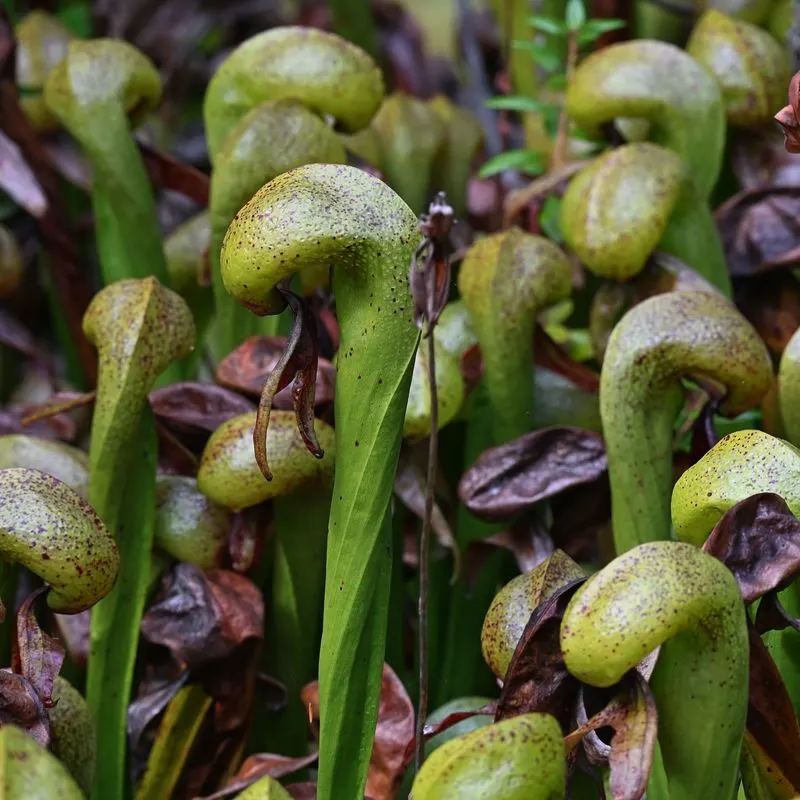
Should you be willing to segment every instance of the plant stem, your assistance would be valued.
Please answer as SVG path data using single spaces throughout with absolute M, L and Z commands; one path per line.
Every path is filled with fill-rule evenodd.
M 425 501 L 425 509 L 420 540 L 419 563 L 420 576 L 418 613 L 419 667 L 419 704 L 416 722 L 415 751 L 415 767 L 418 772 L 424 760 L 424 726 L 427 715 L 429 690 L 428 673 L 429 652 L 428 629 L 429 561 L 431 522 L 433 510 L 438 458 L 438 392 L 436 382 L 435 359 L 435 344 L 432 325 L 427 322 L 428 360 L 431 426 L 429 441 L 427 478 Z M 435 272 L 431 270 L 431 284 L 435 279 Z M 436 290 L 431 286 L 431 293 Z
M 566 164 L 569 140 L 569 118 L 566 108 L 567 103 L 563 102 L 560 109 L 556 139 L 551 156 L 549 172 L 557 172 Z M 570 31 L 567 38 L 567 53 L 566 70 L 567 88 L 572 79 L 578 59 L 578 35 L 576 31 Z

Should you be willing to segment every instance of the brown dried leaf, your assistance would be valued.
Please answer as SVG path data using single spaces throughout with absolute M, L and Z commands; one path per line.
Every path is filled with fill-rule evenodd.
M 607 459 L 602 438 L 596 433 L 569 426 L 554 426 L 527 434 L 503 445 L 486 450 L 461 478 L 458 489 L 458 496 L 472 513 L 484 520 L 506 519 L 571 487 L 593 482 L 607 471 Z
M 95 392 L 84 393 L 64 391 L 55 393 L 44 402 L 36 406 L 29 407 L 21 421 L 26 427 L 32 423 L 58 416 L 78 408 L 90 406 L 95 402 Z
M 208 383 L 186 381 L 169 385 L 152 391 L 149 397 L 153 411 L 157 418 L 179 432 L 186 432 L 192 434 L 213 432 L 224 422 L 235 416 L 252 411 L 255 407 L 252 401 L 229 389 Z
M 743 129 L 735 131 L 731 145 L 731 166 L 738 182 L 742 189 L 753 189 L 768 186 L 795 185 L 800 181 L 800 161 L 785 150 L 783 133 L 776 129 L 760 129 L 756 131 L 747 131 Z
M 800 220 L 800 185 L 767 187 L 739 192 L 717 209 L 715 213 L 731 275 L 735 277 L 746 277 L 778 267 L 790 265 L 800 260 Z
M 788 91 L 788 105 L 782 108 L 774 117 L 783 129 L 784 133 L 786 150 L 791 153 L 800 153 L 800 71 L 791 78 Z
M 278 336 L 254 336 L 247 339 L 237 348 L 219 363 L 216 373 L 216 380 L 224 386 L 247 395 L 258 397 L 267 378 L 276 366 L 286 346 L 286 337 Z M 316 380 L 315 395 L 315 406 L 332 402 L 334 394 L 335 369 L 331 363 L 323 358 L 319 358 Z M 291 389 L 288 387 L 275 394 L 272 407 L 281 410 L 288 410 L 292 408 Z
M 49 715 L 33 684 L 24 676 L 7 669 L 0 669 L 0 725 L 11 724 L 21 728 L 45 748 L 49 745 L 51 733 Z
M 127 718 L 127 733 L 129 744 L 136 761 L 141 760 L 143 768 L 150 742 L 143 740 L 144 735 L 150 725 L 157 719 L 180 690 L 186 683 L 190 672 L 184 668 L 176 679 L 165 681 L 146 681 L 140 695 L 129 704 Z
M 11 405 L 0 411 L 0 435 L 11 434 L 25 434 L 42 438 L 54 440 L 73 441 L 76 435 L 76 424 L 70 417 L 61 414 L 30 424 L 23 424 L 22 420 L 37 409 L 35 405 L 26 404 L 24 405 Z
M 90 611 L 87 610 L 78 614 L 67 615 L 63 614 L 54 614 L 54 619 L 59 632 L 60 638 L 64 643 L 72 661 L 79 667 L 83 667 L 87 664 L 90 646 Z
M 761 337 L 773 353 L 778 354 L 782 353 L 791 337 L 800 325 L 800 283 L 790 270 L 776 270 L 762 275 L 755 279 L 739 280 L 735 289 L 735 298 L 737 306 L 756 329 Z
M 792 514 L 783 498 L 774 493 L 759 493 L 743 500 L 727 511 L 719 521 L 704 544 L 703 549 L 723 562 L 734 574 L 746 603 L 751 603 L 768 592 L 785 587 L 800 570 L 800 521 Z
M 162 598 L 145 613 L 141 626 L 142 634 L 148 641 L 167 647 L 177 659 L 192 668 L 228 657 L 240 645 L 250 639 L 263 638 L 264 612 L 263 597 L 258 588 L 246 577 L 226 570 L 214 570 L 205 572 L 195 565 L 180 563 L 174 567 L 169 584 Z
M 27 678 L 37 692 L 45 707 L 52 707 L 53 684 L 61 669 L 66 654 L 61 644 L 43 631 L 40 627 L 34 611 L 34 605 L 38 599 L 49 591 L 49 587 L 42 587 L 30 593 L 19 607 L 16 618 L 16 635 L 14 643 L 14 652 L 12 657 L 15 671 Z
M 548 713 L 556 717 L 564 730 L 568 729 L 579 684 L 565 666 L 559 640 L 561 622 L 565 610 L 574 593 L 586 580 L 578 579 L 561 586 L 544 602 L 539 605 L 531 615 L 510 662 L 497 706 L 495 721 L 500 721 L 523 713 L 534 712 Z
M 414 707 L 402 683 L 388 664 L 384 664 L 382 678 L 377 725 L 366 785 L 366 795 L 375 800 L 392 800 L 405 771 L 407 747 L 414 737 Z M 301 691 L 301 699 L 308 709 L 310 720 L 319 720 L 319 683 L 315 681 L 305 685 Z
M 747 731 L 759 748 L 776 766 L 792 784 L 796 792 L 800 792 L 800 727 L 789 695 L 774 662 L 756 630 L 749 624 L 750 660 L 749 697 L 747 721 Z
M 778 631 L 792 628 L 800 633 L 800 619 L 795 619 L 788 613 L 779 600 L 777 592 L 770 592 L 764 596 L 759 604 L 754 623 L 757 631 L 761 634 L 774 630 Z
M 291 784 L 285 787 L 287 791 L 294 800 L 316 800 L 317 794 L 316 787 L 316 783 L 312 782 Z
M 613 800 L 640 800 L 644 795 L 651 770 L 658 729 L 658 715 L 654 697 L 646 679 L 636 670 L 632 670 L 623 680 L 623 690 L 601 711 L 565 738 L 565 747 L 568 753 L 591 731 L 604 727 L 612 727 L 614 731 L 609 752 L 610 788 Z
M 207 207 L 209 200 L 209 177 L 194 167 L 183 162 L 171 155 L 138 141 L 138 145 L 151 181 L 159 188 L 171 190 L 190 198 L 200 206 Z
M 310 766 L 317 760 L 317 754 L 313 753 L 307 756 L 294 758 L 270 753 L 252 755 L 246 759 L 236 774 L 218 791 L 203 798 L 199 798 L 195 800 L 219 800 L 242 791 L 262 778 L 268 776 L 278 779 Z

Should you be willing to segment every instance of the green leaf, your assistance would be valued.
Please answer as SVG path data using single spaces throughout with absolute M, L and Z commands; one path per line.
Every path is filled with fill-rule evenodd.
M 488 100 L 485 104 L 489 108 L 507 110 L 525 113 L 541 113 L 545 104 L 540 101 L 534 99 L 521 96 L 498 96 Z
M 574 32 L 580 30 L 586 21 L 586 11 L 582 0 L 568 0 L 565 13 L 565 20 L 568 30 Z
M 626 24 L 625 20 L 615 19 L 593 19 L 587 21 L 581 28 L 579 33 L 578 40 L 579 44 L 584 45 L 593 42 L 598 38 L 605 33 L 624 28 Z
M 557 73 L 550 76 L 546 79 L 544 84 L 545 88 L 558 91 L 564 91 L 567 87 L 567 78 L 565 74 L 561 73 Z
M 560 219 L 561 199 L 553 195 L 549 195 L 545 200 L 539 215 L 539 224 L 544 234 L 553 241 L 560 244 L 563 239 L 560 228 Z
M 562 36 L 566 35 L 568 29 L 562 21 L 553 17 L 541 15 L 528 16 L 528 24 L 535 29 L 541 32 L 557 36 Z
M 512 47 L 518 50 L 522 50 L 528 53 L 537 64 L 546 70 L 553 72 L 562 68 L 562 60 L 560 54 L 555 50 L 547 45 L 540 44 L 526 41 L 513 41 Z
M 484 163 L 479 172 L 480 177 L 490 177 L 506 170 L 515 169 L 533 175 L 538 175 L 544 172 L 545 166 L 545 160 L 541 154 L 527 150 L 512 150 L 495 156 Z

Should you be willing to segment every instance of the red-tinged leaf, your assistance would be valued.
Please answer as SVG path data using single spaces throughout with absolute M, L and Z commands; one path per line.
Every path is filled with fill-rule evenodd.
M 51 734 L 49 715 L 33 684 L 25 677 L 6 669 L 0 669 L 0 725 L 10 724 L 21 728 L 44 747 L 49 746 Z
M 177 659 L 192 668 L 228 657 L 239 645 L 250 639 L 261 639 L 263 635 L 264 613 L 263 596 L 257 587 L 246 577 L 226 570 L 214 570 L 205 572 L 195 565 L 180 563 L 173 569 L 170 581 L 162 598 L 145 612 L 141 628 L 143 636 L 149 641 L 167 647 Z
M 560 646 L 560 627 L 564 612 L 575 591 L 584 583 L 584 579 L 578 579 L 561 586 L 545 601 L 534 610 L 517 645 L 506 673 L 504 684 L 497 706 L 495 722 L 528 712 L 545 712 L 556 717 L 564 730 L 568 729 L 572 715 L 579 683 L 566 668 Z
M 259 509 L 254 513 L 248 513 L 249 511 L 234 513 L 231 518 L 231 524 L 228 541 L 228 550 L 233 571 L 246 574 L 256 562 L 259 552 L 262 537 L 259 534 Z
M 503 445 L 486 450 L 461 478 L 458 489 L 459 497 L 472 514 L 487 520 L 507 519 L 569 488 L 595 481 L 607 471 L 607 460 L 603 440 L 598 434 L 573 427 L 555 426 L 527 434 Z
M 778 494 L 760 493 L 745 499 L 728 510 L 719 521 L 704 544 L 703 549 L 723 562 L 735 576 L 746 603 L 751 603 L 768 592 L 785 587 L 800 570 L 800 521 L 791 512 L 786 503 Z
M 198 382 L 179 382 L 152 391 L 149 397 L 152 409 L 157 419 L 165 423 L 178 433 L 186 433 L 191 435 L 212 433 L 224 422 L 235 416 L 252 411 L 255 406 L 250 400 L 231 390 L 214 384 Z
M 654 698 L 646 679 L 636 670 L 631 670 L 623 681 L 623 690 L 602 710 L 565 738 L 565 747 L 569 753 L 589 732 L 605 727 L 611 727 L 614 731 L 608 755 L 608 763 L 610 774 L 609 784 L 613 800 L 640 800 L 645 794 L 652 765 L 658 729 L 658 715 Z
M 772 186 L 742 191 L 732 197 L 716 210 L 715 216 L 721 235 L 731 275 L 735 277 L 747 277 L 782 266 L 789 266 L 799 260 L 800 236 L 800 185 Z
M 774 118 L 783 128 L 785 140 L 785 148 L 790 153 L 800 153 L 800 71 L 791 78 L 788 93 L 788 104 L 775 114 Z
M 800 792 L 800 726 L 794 712 L 792 702 L 776 666 L 760 636 L 752 626 L 748 626 L 750 649 L 750 668 L 747 725 L 748 733 L 763 752 L 792 784 L 796 792 Z
M 151 180 L 157 187 L 177 192 L 191 199 L 199 205 L 204 207 L 208 205 L 209 197 L 209 177 L 198 169 L 182 162 L 173 156 L 141 142 L 137 142 L 143 158 L 144 163 Z
M 759 634 L 774 630 L 784 630 L 788 627 L 800 632 L 800 619 L 793 618 L 786 610 L 780 602 L 777 592 L 770 592 L 764 596 L 759 604 L 754 624 Z
M 595 394 L 599 391 L 600 379 L 599 374 L 580 362 L 576 361 L 537 324 L 534 333 L 534 353 L 536 365 L 550 370 L 559 374 L 568 379 L 581 389 L 587 392 Z
M 318 754 L 314 753 L 307 756 L 294 758 L 268 753 L 254 755 L 245 759 L 237 773 L 218 791 L 203 798 L 199 798 L 195 800 L 217 800 L 237 794 L 264 777 L 269 776 L 276 779 L 284 777 L 307 767 L 316 762 Z M 310 785 L 315 788 L 315 783 Z
M 47 198 L 35 176 L 25 160 L 18 146 L 5 135 L 0 132 L 0 188 L 19 206 L 32 216 L 40 219 L 47 211 Z
M 375 800 L 392 800 L 406 767 L 406 748 L 414 736 L 414 708 L 402 683 L 388 664 L 384 664 L 378 713 L 378 719 L 366 785 L 366 795 Z M 301 700 L 308 706 L 310 720 L 317 721 L 319 717 L 319 683 L 315 681 L 305 685 L 301 691 Z
M 216 373 L 216 380 L 225 387 L 249 396 L 259 397 L 265 382 L 277 365 L 287 345 L 287 338 L 282 336 L 254 336 L 247 339 L 237 348 L 219 363 Z M 315 390 L 315 403 L 317 407 L 332 402 L 334 395 L 335 369 L 331 363 L 323 358 L 319 358 Z M 280 410 L 288 410 L 292 408 L 291 388 L 286 388 L 276 393 L 273 399 L 273 407 Z
M 301 783 L 291 784 L 285 787 L 287 791 L 294 800 L 316 800 L 317 794 L 316 787 L 316 783 L 312 782 L 305 782 Z
M 40 627 L 34 611 L 34 605 L 38 599 L 49 591 L 49 587 L 42 587 L 29 594 L 19 607 L 16 618 L 16 634 L 13 660 L 15 671 L 27 678 L 36 690 L 45 707 L 51 707 L 53 684 L 60 671 L 64 660 L 65 652 L 61 644 L 43 631 Z

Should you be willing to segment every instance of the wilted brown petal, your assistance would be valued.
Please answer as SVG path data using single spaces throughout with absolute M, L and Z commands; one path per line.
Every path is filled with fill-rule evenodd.
M 598 434 L 573 427 L 554 426 L 527 434 L 506 444 L 486 450 L 461 478 L 458 489 L 459 498 L 474 515 L 487 520 L 506 519 L 568 488 L 594 481 L 607 470 L 607 460 L 603 440 Z
M 52 706 L 52 693 L 54 680 L 58 675 L 64 660 L 65 652 L 61 644 L 43 631 L 40 627 L 34 611 L 34 605 L 38 599 L 49 591 L 49 587 L 42 587 L 29 594 L 19 607 L 16 618 L 16 635 L 13 659 L 15 670 L 30 681 L 45 706 Z
M 564 612 L 575 591 L 584 583 L 583 578 L 563 585 L 543 603 L 534 610 L 518 643 L 506 674 L 503 688 L 498 703 L 494 721 L 500 721 L 523 713 L 534 712 L 543 712 L 551 714 L 557 718 L 563 729 L 568 730 L 579 683 L 568 671 L 564 663 L 559 640 L 560 627 Z
M 374 800 L 393 800 L 395 791 L 403 775 L 406 764 L 406 753 L 409 743 L 413 743 L 414 731 L 414 708 L 402 683 L 388 664 L 384 664 L 382 678 L 377 725 L 367 779 L 366 794 Z M 316 736 L 319 715 L 319 686 L 316 680 L 303 687 L 300 694 L 302 702 L 307 706 L 312 726 Z
M 252 755 L 246 759 L 236 774 L 226 784 L 223 788 L 213 794 L 196 800 L 218 800 L 239 793 L 265 776 L 269 776 L 277 779 L 296 772 L 309 766 L 317 760 L 317 754 L 313 753 L 307 756 L 294 758 L 270 753 Z M 305 796 L 315 797 L 315 790 L 314 794 Z
M 32 683 L 25 677 L 5 669 L 0 669 L 0 725 L 11 724 L 21 728 L 44 747 L 49 746 L 51 733 L 49 716 L 41 699 Z
M 145 613 L 141 628 L 143 636 L 149 641 L 167 647 L 177 659 L 193 667 L 221 659 L 231 654 L 236 647 L 249 639 L 260 639 L 263 635 L 264 612 L 263 597 L 258 588 L 247 577 L 225 570 L 214 570 L 205 572 L 195 565 L 180 563 L 173 568 L 171 581 L 162 598 Z
M 565 746 L 568 752 L 588 733 L 603 727 L 612 727 L 614 731 L 609 752 L 610 787 L 613 800 L 640 800 L 644 795 L 651 769 L 658 728 L 658 716 L 655 701 L 648 683 L 637 670 L 631 670 L 623 681 L 625 688 L 601 711 L 565 738 Z
M 34 217 L 41 218 L 47 210 L 48 205 L 46 197 L 37 179 L 25 160 L 18 146 L 0 131 L 0 187 L 18 205 Z
M 784 130 L 786 150 L 791 153 L 800 153 L 800 71 L 791 78 L 788 91 L 788 105 L 781 109 L 774 117 Z
M 791 512 L 785 502 L 778 494 L 760 493 L 743 500 L 723 515 L 704 544 L 703 549 L 723 562 L 734 574 L 746 603 L 751 603 L 768 592 L 785 586 L 800 570 L 800 522 Z
M 92 405 L 95 401 L 95 392 L 84 393 L 63 391 L 55 393 L 44 402 L 35 406 L 28 406 L 24 416 L 22 417 L 21 422 L 25 426 L 66 413 L 75 409 Z
M 216 373 L 216 380 L 225 387 L 250 396 L 260 396 L 264 383 L 278 363 L 286 347 L 287 337 L 279 336 L 254 336 L 247 339 L 219 363 Z M 335 380 L 335 369 L 328 359 L 319 358 L 315 390 L 315 405 L 318 407 L 333 400 Z M 273 407 L 280 410 L 288 410 L 292 408 L 291 388 L 287 387 L 277 393 L 273 399 Z
M 152 391 L 149 397 L 152 409 L 157 418 L 168 424 L 177 431 L 194 434 L 213 432 L 224 422 L 235 416 L 252 411 L 256 407 L 250 400 L 229 389 L 208 383 L 186 381 L 173 384 Z
M 721 235 L 730 273 L 735 277 L 745 277 L 778 267 L 790 265 L 800 259 L 797 252 L 800 245 L 800 186 L 767 187 L 740 192 L 732 197 L 716 210 L 715 216 Z
M 750 649 L 749 701 L 747 719 L 747 731 L 763 751 L 775 764 L 796 789 L 800 792 L 800 727 L 789 695 L 774 662 L 759 635 L 752 626 L 748 625 Z

